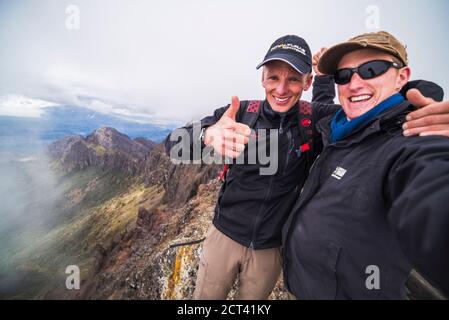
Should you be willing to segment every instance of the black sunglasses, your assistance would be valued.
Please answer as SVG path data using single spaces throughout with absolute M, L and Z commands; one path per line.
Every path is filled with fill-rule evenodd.
M 393 67 L 397 69 L 403 68 L 398 63 L 389 61 L 381 60 L 373 60 L 365 63 L 356 68 L 346 68 L 338 70 L 334 73 L 334 78 L 335 82 L 339 85 L 344 85 L 350 82 L 354 73 L 357 73 L 362 79 L 366 80 L 375 78 L 382 75 L 388 71 L 389 69 Z

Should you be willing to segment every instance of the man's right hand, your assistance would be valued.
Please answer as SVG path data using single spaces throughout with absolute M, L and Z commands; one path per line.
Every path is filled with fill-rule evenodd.
M 314 55 L 312 60 L 313 68 L 314 71 L 317 76 L 320 76 L 325 75 L 321 73 L 318 68 L 318 65 L 322 55 L 327 51 L 327 48 L 321 48 L 320 51 L 319 51 Z
M 232 102 L 230 106 L 219 121 L 214 125 L 208 128 L 205 132 L 204 142 L 206 146 L 211 146 L 215 151 L 224 156 L 233 159 L 237 158 L 243 152 L 251 134 L 251 130 L 247 125 L 236 122 L 236 116 L 240 106 L 240 102 L 238 97 L 232 97 Z

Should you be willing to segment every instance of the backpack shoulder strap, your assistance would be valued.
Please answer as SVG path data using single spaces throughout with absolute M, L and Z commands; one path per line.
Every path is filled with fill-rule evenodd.
M 246 105 L 243 105 L 243 111 L 239 122 L 247 125 L 251 128 L 255 128 L 254 127 L 260 114 L 262 103 L 262 101 L 258 100 L 252 100 L 254 101 L 250 101 L 246 102 Z
M 299 110 L 298 114 L 299 120 L 299 124 L 302 128 L 301 133 L 305 132 L 305 137 L 304 137 L 307 142 L 305 144 L 301 145 L 300 149 L 301 153 L 305 153 L 307 160 L 309 168 L 311 167 L 314 159 L 314 139 L 313 141 L 314 133 L 314 128 L 315 124 L 313 122 L 313 115 L 312 104 L 309 102 L 301 100 L 299 103 Z

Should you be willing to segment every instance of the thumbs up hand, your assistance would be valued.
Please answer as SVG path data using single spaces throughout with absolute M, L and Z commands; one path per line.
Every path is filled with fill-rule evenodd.
M 236 116 L 239 110 L 240 106 L 240 102 L 238 97 L 234 96 L 231 99 L 232 101 L 230 106 L 226 112 L 225 112 L 224 116 L 226 116 L 231 119 L 235 122 L 236 120 Z
M 214 125 L 208 128 L 205 132 L 205 137 L 204 141 L 205 145 L 213 147 L 215 151 L 224 156 L 233 159 L 237 158 L 244 150 L 245 146 L 248 142 L 252 130 L 246 125 L 236 122 L 236 116 L 240 107 L 240 102 L 238 97 L 232 97 L 232 102 L 230 106 L 219 121 Z

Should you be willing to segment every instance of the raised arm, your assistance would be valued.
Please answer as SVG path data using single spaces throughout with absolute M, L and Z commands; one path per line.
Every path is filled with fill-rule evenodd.
M 313 68 L 315 75 L 313 85 L 313 91 L 312 100 L 314 112 L 314 118 L 315 122 L 323 118 L 333 114 L 342 107 L 333 103 L 336 95 L 334 77 L 330 75 L 325 75 L 320 72 L 318 68 L 318 64 L 320 59 L 322 55 L 328 48 L 321 48 L 313 57 Z
M 391 226 L 396 233 L 405 254 L 416 269 L 432 284 L 443 291 L 447 296 L 449 292 L 449 257 L 448 253 L 449 247 L 449 207 L 448 203 L 449 195 L 449 138 L 411 138 L 395 160 L 386 178 L 385 189 L 385 196 L 391 204 L 388 217 Z
M 333 76 L 324 75 L 318 76 L 317 74 L 314 78 L 312 96 L 312 102 L 324 105 L 334 105 L 334 101 L 336 94 L 335 89 L 335 85 L 334 81 Z

